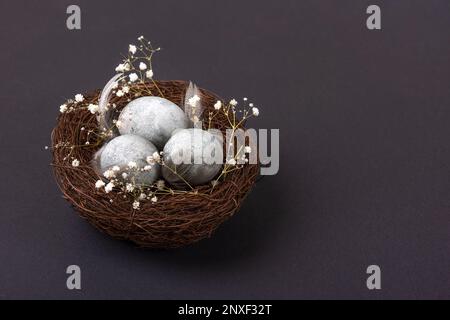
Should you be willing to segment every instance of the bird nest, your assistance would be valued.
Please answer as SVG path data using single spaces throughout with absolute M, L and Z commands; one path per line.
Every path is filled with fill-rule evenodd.
M 126 195 L 115 192 L 106 193 L 96 188 L 95 184 L 100 178 L 91 164 L 91 160 L 102 144 L 95 115 L 84 108 L 75 112 L 62 113 L 57 120 L 57 124 L 52 133 L 52 146 L 53 160 L 52 164 L 57 182 L 65 198 L 73 205 L 80 215 L 97 228 L 115 238 L 131 241 L 142 247 L 161 248 L 172 248 L 184 246 L 211 236 L 218 226 L 230 217 L 238 210 L 254 184 L 259 171 L 258 164 L 245 164 L 238 170 L 231 171 L 214 186 L 210 184 L 196 187 L 188 192 L 175 192 L 170 190 L 158 196 L 158 202 L 147 201 L 142 203 L 138 211 L 131 206 L 133 200 Z M 183 81 L 156 81 L 143 84 L 134 84 L 131 91 L 135 96 L 152 94 L 161 96 L 179 105 L 183 99 L 188 84 Z M 220 98 L 208 91 L 201 88 L 200 92 L 206 113 L 214 110 L 213 104 Z M 228 120 L 224 114 L 220 114 L 211 121 L 210 127 L 224 131 L 229 127 Z M 116 104 L 118 111 L 127 104 L 130 96 L 115 97 L 109 102 Z M 85 95 L 83 104 L 97 103 L 100 91 Z M 80 165 L 73 166 L 68 159 L 78 159 Z M 77 102 L 68 102 L 67 108 L 71 109 Z

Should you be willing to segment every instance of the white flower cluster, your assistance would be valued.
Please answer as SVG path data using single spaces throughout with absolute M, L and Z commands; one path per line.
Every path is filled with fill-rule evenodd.
M 89 111 L 93 114 L 97 113 L 99 110 L 99 106 L 96 104 L 91 104 L 93 103 L 89 104 L 87 108 L 88 108 Z
M 134 82 L 138 80 L 139 78 L 137 74 L 135 73 L 131 73 L 129 76 L 129 80 L 130 82 Z
M 222 107 L 222 103 L 220 100 L 218 101 L 214 104 L 214 109 L 216 110 L 220 110 Z
M 140 70 L 143 71 L 147 69 L 147 65 L 143 62 L 140 62 L 139 67 Z
M 82 94 L 79 94 L 75 95 L 75 101 L 78 102 L 83 102 L 84 100 L 84 96 Z
M 137 82 L 139 79 L 142 83 L 147 79 L 153 79 L 154 73 L 152 69 L 152 57 L 154 53 L 160 50 L 160 48 L 153 49 L 151 42 L 147 41 L 142 35 L 136 39 L 139 41 L 139 45 L 131 44 L 128 47 L 128 55 L 123 62 L 118 65 L 115 69 L 116 72 L 124 74 L 130 72 L 127 76 L 127 81 L 125 77 L 121 80 L 130 83 Z M 128 93 L 123 90 L 116 93 L 119 97 L 123 96 L 123 93 Z
M 115 70 L 116 72 L 123 73 L 129 71 L 131 69 L 129 63 L 127 62 L 123 63 L 122 63 L 117 66 Z
M 74 98 L 75 99 L 70 99 L 65 103 L 59 106 L 59 109 L 60 113 L 65 113 L 73 111 L 75 109 L 73 105 L 69 107 L 69 104 L 73 104 L 75 105 L 84 101 L 85 99 L 83 95 L 81 94 L 76 94 Z
M 154 152 L 154 153 L 146 158 L 147 163 L 150 165 L 154 165 L 156 163 L 161 163 L 161 157 L 162 153 Z
M 72 162 L 72 166 L 74 167 L 78 167 L 80 165 L 80 161 L 78 159 L 74 159 Z
M 221 111 L 228 119 L 232 127 L 241 125 L 243 121 L 247 119 L 251 116 L 255 117 L 259 116 L 259 108 L 255 107 L 253 103 L 248 103 L 247 105 L 248 98 L 243 98 L 244 103 L 243 110 L 237 110 L 238 102 L 237 100 L 233 98 L 227 104 L 220 100 L 216 101 L 214 105 L 213 105 L 215 112 L 209 112 L 209 122 L 210 126 L 213 118 Z M 241 120 L 236 121 L 237 117 L 236 116 L 238 112 L 242 114 Z M 189 104 L 195 103 L 195 99 L 194 101 L 189 100 Z
M 116 187 L 119 192 L 125 194 L 129 194 L 133 195 L 135 199 L 132 206 L 134 210 L 139 210 L 141 207 L 141 201 L 149 200 L 153 203 L 157 203 L 158 198 L 155 192 L 158 191 L 164 191 L 166 187 L 164 180 L 159 180 L 150 188 L 150 192 L 148 192 L 148 186 L 135 185 L 134 180 L 128 180 L 129 172 L 134 170 L 149 171 L 157 163 L 162 163 L 162 153 L 156 152 L 146 158 L 147 164 L 143 167 L 139 167 L 135 161 L 131 161 L 124 167 L 114 166 L 104 172 L 103 173 L 103 177 L 109 181 L 107 183 L 102 179 L 96 181 L 95 186 L 96 189 L 104 189 L 105 193 L 111 193 Z
M 192 96 L 192 97 L 188 99 L 188 104 L 193 107 L 196 107 L 200 100 L 200 97 L 197 95 L 196 95 Z

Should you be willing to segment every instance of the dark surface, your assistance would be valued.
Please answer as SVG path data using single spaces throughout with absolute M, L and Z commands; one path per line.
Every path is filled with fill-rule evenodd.
M 382 9 L 382 31 L 370 31 L 365 28 L 366 8 L 373 1 L 116 1 L 76 1 L 82 7 L 82 31 L 68 31 L 65 26 L 67 1 L 14 1 L 1 1 L 0 64 L 2 68 L 0 159 L 2 172 L 0 219 L 0 298 L 402 298 L 450 298 L 450 125 L 450 1 L 375 1 Z M 261 116 L 253 125 L 260 128 L 280 128 L 281 144 L 280 174 L 261 180 L 239 213 L 220 228 L 213 238 L 179 251 L 146 251 L 112 239 L 98 232 L 76 215 L 57 189 L 50 167 L 51 153 L 45 150 L 61 102 L 75 94 L 102 87 L 112 74 L 128 44 L 141 34 L 165 48 L 155 59 L 155 77 L 162 79 L 190 79 L 224 97 L 252 97 L 261 109 Z M 67 291 L 65 268 L 75 263 L 82 268 L 82 291 Z M 369 291 L 366 287 L 366 267 L 371 264 L 381 265 L 382 273 L 382 291 Z

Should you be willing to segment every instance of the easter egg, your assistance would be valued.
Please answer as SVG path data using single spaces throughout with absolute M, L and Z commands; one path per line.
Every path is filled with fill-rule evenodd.
M 121 112 L 118 119 L 120 134 L 134 134 L 144 137 L 150 141 L 161 150 L 164 146 L 171 136 L 174 130 L 188 128 L 190 123 L 183 110 L 169 100 L 160 97 L 148 96 L 136 99 L 127 104 Z
M 159 164 L 153 164 L 150 169 L 147 162 L 147 157 L 152 155 L 156 152 L 158 152 L 157 148 L 148 140 L 140 136 L 136 135 L 127 134 L 125 135 L 117 136 L 106 144 L 102 149 L 101 153 L 99 156 L 99 166 L 102 173 L 113 168 L 120 168 L 116 174 L 120 178 L 124 175 L 127 180 L 133 182 L 137 185 L 152 185 L 155 180 L 159 177 L 160 171 Z
M 182 187 L 201 185 L 209 182 L 217 176 L 221 170 L 223 158 L 223 148 L 221 140 L 215 135 L 205 130 L 194 128 L 179 130 L 169 139 L 164 148 L 164 161 L 165 165 L 162 168 L 162 173 L 165 180 L 172 185 Z

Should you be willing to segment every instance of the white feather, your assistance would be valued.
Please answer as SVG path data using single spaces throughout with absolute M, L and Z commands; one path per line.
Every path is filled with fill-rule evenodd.
M 190 119 L 193 124 L 195 128 L 202 128 L 202 123 L 201 118 L 203 111 L 204 107 L 203 107 L 201 99 L 195 104 L 195 108 L 191 103 L 190 105 L 189 100 L 195 96 L 201 97 L 200 91 L 196 85 L 189 81 L 189 85 L 186 90 L 184 102 L 184 109 L 186 116 Z
M 100 130 L 112 128 L 112 111 L 108 107 L 109 100 L 111 96 L 111 92 L 117 84 L 118 79 L 122 76 L 122 74 L 118 74 L 111 78 L 108 82 L 103 89 L 100 97 L 98 107 L 99 105 L 99 112 L 97 116 L 97 122 L 98 120 Z

